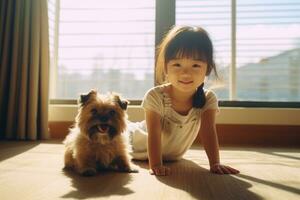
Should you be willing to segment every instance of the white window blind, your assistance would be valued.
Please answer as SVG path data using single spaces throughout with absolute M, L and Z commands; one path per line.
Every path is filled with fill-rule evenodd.
M 120 93 L 127 98 L 132 99 L 141 99 L 147 89 L 153 86 L 154 78 L 153 65 L 154 67 L 155 17 L 155 1 L 150 0 L 144 1 L 132 0 L 128 1 L 116 0 L 87 0 L 83 1 L 79 0 L 60 0 L 58 55 L 57 75 L 55 94 L 55 99 L 72 99 L 77 98 L 80 93 L 86 92 L 93 88 L 95 88 L 102 92 L 112 91 Z
M 120 0 L 105 1 L 101 0 L 48 0 L 49 4 L 50 46 L 52 60 L 51 73 L 51 99 L 76 99 L 80 93 L 88 91 L 92 88 L 96 88 L 103 92 L 110 91 L 118 92 L 129 99 L 141 99 L 147 90 L 154 85 L 155 27 L 161 29 L 159 21 L 166 19 L 155 18 L 155 0 L 147 0 L 143 1 L 133 0 L 126 1 Z M 212 77 L 207 82 L 206 87 L 214 89 L 221 100 L 272 101 L 300 101 L 300 0 L 294 0 L 186 0 L 176 0 L 176 9 L 166 6 L 166 17 L 171 17 L 167 13 L 175 12 L 176 24 L 202 26 L 208 31 L 213 41 L 215 52 L 215 59 L 221 81 L 217 81 Z
M 56 15 L 55 10 L 56 1 L 54 0 L 48 0 L 48 10 L 49 26 L 49 43 L 50 57 L 53 58 L 54 48 L 54 43 L 55 27 L 55 19 Z
M 215 59 L 222 82 L 213 85 L 213 81 L 209 81 L 207 86 L 214 88 L 220 99 L 228 100 L 229 96 L 229 78 L 234 75 L 235 85 L 234 100 L 277 101 L 300 101 L 300 6 L 300 1 L 296 0 L 281 1 L 277 0 L 236 0 L 236 8 L 232 9 L 232 0 L 203 0 L 199 1 L 191 0 L 176 0 L 176 24 L 185 24 L 201 26 L 209 32 L 214 44 L 215 50 Z M 236 74 L 230 73 L 231 61 L 232 55 L 236 55 Z M 232 17 L 236 15 L 235 33 L 232 32 Z M 232 42 L 235 42 L 236 52 L 232 54 Z M 232 37 L 233 33 L 236 35 L 236 40 Z M 235 9 L 237 12 L 232 15 Z
M 242 100 L 273 101 L 300 101 L 300 0 L 289 0 L 285 1 L 275 0 L 254 0 L 252 1 L 237 1 L 237 68 L 237 99 Z

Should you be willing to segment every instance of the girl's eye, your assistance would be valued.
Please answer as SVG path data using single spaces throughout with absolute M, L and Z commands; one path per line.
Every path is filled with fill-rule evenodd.
M 202 67 L 198 64 L 194 64 L 193 67 L 193 68 L 197 68 Z
M 178 63 L 175 63 L 171 66 L 178 67 L 182 66 Z

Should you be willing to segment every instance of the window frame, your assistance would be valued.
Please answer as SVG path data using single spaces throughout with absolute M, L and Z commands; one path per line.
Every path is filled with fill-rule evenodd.
M 259 108 L 300 108 L 300 102 L 282 101 L 236 101 L 236 81 L 236 0 L 231 0 L 231 66 L 229 70 L 229 100 L 219 100 L 219 107 L 236 107 Z M 156 0 L 155 9 L 155 43 L 156 47 L 159 44 L 165 33 L 169 28 L 176 24 L 176 0 Z M 57 74 L 58 48 L 59 26 L 59 18 L 60 0 L 56 0 L 55 13 L 56 13 L 55 22 L 54 47 L 54 56 L 51 60 L 50 65 L 51 69 L 50 70 L 50 96 L 53 97 L 55 93 Z M 59 104 L 72 105 L 77 104 L 77 100 L 73 99 L 58 99 L 54 98 L 50 100 L 50 104 L 56 105 Z M 130 100 L 130 105 L 141 105 L 141 100 Z M 154 85 L 158 85 L 155 82 Z

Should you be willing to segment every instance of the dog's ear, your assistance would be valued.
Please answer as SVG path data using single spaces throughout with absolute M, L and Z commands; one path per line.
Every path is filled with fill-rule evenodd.
M 128 103 L 129 105 L 129 101 L 125 99 L 120 99 L 120 96 L 116 94 L 113 94 L 114 97 L 113 97 L 116 103 L 120 106 L 122 110 L 126 110 L 127 108 Z
M 127 110 L 127 106 L 129 103 L 129 101 L 125 100 L 120 100 L 119 98 L 119 102 L 118 102 L 120 106 L 123 110 Z
M 97 91 L 95 90 L 91 90 L 90 92 L 86 94 L 81 94 L 80 96 L 79 103 L 82 107 L 91 97 L 92 96 L 97 94 Z

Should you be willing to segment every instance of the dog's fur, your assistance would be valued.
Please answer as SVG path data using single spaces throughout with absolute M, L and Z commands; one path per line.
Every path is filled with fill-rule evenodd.
M 93 89 L 87 95 L 80 95 L 78 115 L 76 116 L 74 128 L 71 129 L 69 134 L 64 141 L 65 147 L 66 147 L 64 159 L 65 163 L 65 169 L 73 169 L 82 175 L 89 176 L 95 175 L 97 171 L 106 170 L 115 170 L 123 172 L 137 172 L 137 170 L 133 170 L 130 164 L 129 159 L 123 139 L 121 134 L 125 131 L 126 125 L 126 120 L 127 116 L 125 110 L 126 110 L 128 101 L 119 99 L 121 98 L 116 94 L 101 95 Z

